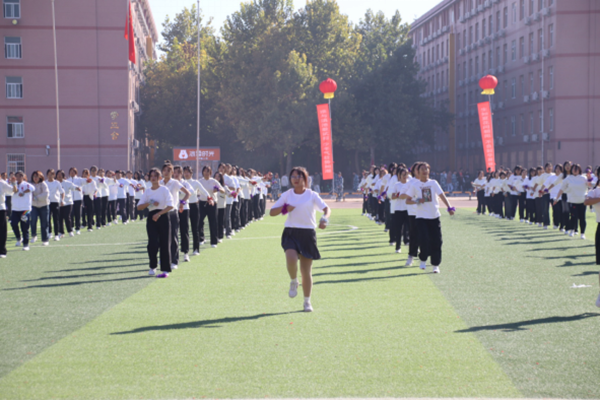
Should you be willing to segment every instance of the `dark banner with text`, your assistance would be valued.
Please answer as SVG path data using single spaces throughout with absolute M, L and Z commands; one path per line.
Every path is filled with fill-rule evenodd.
M 321 144 L 322 172 L 322 178 L 325 180 L 330 180 L 334 178 L 333 156 L 331 122 L 330 113 L 328 104 L 319 104 L 317 107 Z

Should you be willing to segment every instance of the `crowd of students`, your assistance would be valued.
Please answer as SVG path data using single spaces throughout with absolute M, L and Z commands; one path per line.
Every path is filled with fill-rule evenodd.
M 405 266 L 410 266 L 417 257 L 420 261 L 420 269 L 425 270 L 429 258 L 434 273 L 440 273 L 440 265 L 442 261 L 442 236 L 438 197 L 445 205 L 450 215 L 454 214 L 455 208 L 451 206 L 440 185 L 436 180 L 430 178 L 431 167 L 425 162 L 416 162 L 409 168 L 404 164 L 392 163 L 388 166 L 371 166 L 370 171 L 363 173 L 363 177 L 359 184 L 359 188 L 363 194 L 363 202 L 362 213 L 380 225 L 385 225 L 385 231 L 389 233 L 389 242 L 391 246 L 395 245 L 396 252 L 400 254 L 402 242 L 408 246 L 408 257 Z

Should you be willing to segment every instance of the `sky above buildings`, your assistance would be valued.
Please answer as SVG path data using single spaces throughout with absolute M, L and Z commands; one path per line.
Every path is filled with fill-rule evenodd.
M 374 11 L 383 11 L 388 17 L 394 14 L 398 9 L 404 21 L 412 22 L 442 1 L 440 0 L 338 0 L 341 12 L 349 16 L 352 22 L 357 23 L 364 15 L 367 9 L 370 8 Z M 200 0 L 200 6 L 205 17 L 213 17 L 213 27 L 219 29 L 228 16 L 238 10 L 241 4 L 245 0 Z M 162 24 L 168 14 L 171 18 L 185 7 L 189 7 L 197 2 L 194 0 L 149 0 L 159 32 L 162 32 Z M 305 0 L 295 0 L 294 3 L 295 8 L 300 8 L 305 4 Z

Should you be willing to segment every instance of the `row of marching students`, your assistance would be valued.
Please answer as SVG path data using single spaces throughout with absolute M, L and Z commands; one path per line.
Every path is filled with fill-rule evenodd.
M 420 260 L 420 269 L 425 270 L 429 258 L 434 273 L 440 273 L 440 266 L 442 259 L 442 235 L 438 197 L 445 205 L 449 214 L 453 215 L 456 210 L 450 204 L 437 180 L 430 179 L 430 166 L 425 162 L 415 162 L 409 170 L 405 164 L 390 163 L 389 172 L 386 166 L 377 167 L 372 166 L 369 174 L 363 173 L 363 179 L 358 185 L 363 194 L 363 215 L 367 216 L 379 225 L 385 224 L 385 231 L 389 233 L 389 239 L 390 245 L 395 245 L 396 252 L 400 254 L 402 242 L 409 248 L 406 266 L 411 266 L 415 257 Z
M 193 255 L 199 255 L 201 245 L 205 243 L 204 221 L 208 219 L 211 246 L 215 249 L 224 237 L 230 238 L 249 224 L 264 217 L 266 197 L 270 179 L 268 174 L 264 176 L 253 170 L 245 171 L 229 164 L 220 164 L 217 172 L 213 175 L 211 166 L 203 166 L 201 179 L 192 179 L 193 171 L 190 167 L 173 166 L 170 162 L 166 162 L 161 170 L 153 169 L 149 173 L 150 186 L 143 194 L 137 205 L 139 211 L 148 210 L 147 229 L 150 266 L 149 274 L 165 279 L 173 270 L 178 268 L 181 252 L 185 262 L 189 261 L 189 230 L 192 229 L 192 239 Z M 161 273 L 157 274 L 159 252 Z
M 11 224 L 16 240 L 16 245 L 26 251 L 30 249 L 29 244 L 38 241 L 38 220 L 42 245 L 46 247 L 53 236 L 56 242 L 68 235 L 72 237 L 80 233 L 81 226 L 87 226 L 89 231 L 93 231 L 94 218 L 98 229 L 105 227 L 117 222 L 116 211 L 120 208 L 125 224 L 127 220 L 127 214 L 134 206 L 126 207 L 130 197 L 132 205 L 134 199 L 138 199 L 139 195 L 133 192 L 144 191 L 146 181 L 119 179 L 126 174 L 121 171 L 105 171 L 94 166 L 89 169 L 84 169 L 80 178 L 76 168 L 70 168 L 68 178 L 63 170 L 48 169 L 45 175 L 40 171 L 34 171 L 29 182 L 22 170 L 0 179 L 0 211 L 10 218 Z M 6 257 L 6 226 L 1 226 L 0 231 L 0 256 Z M 6 216 L 0 221 L 6 225 Z
M 498 218 L 512 220 L 518 215 L 520 222 L 534 224 L 548 230 L 551 223 L 554 228 L 572 237 L 578 235 L 585 240 L 586 221 L 585 216 L 586 208 L 584 204 L 588 191 L 594 188 L 598 182 L 597 175 L 593 173 L 589 166 L 584 173 L 580 165 L 568 161 L 563 164 L 553 165 L 549 162 L 543 167 L 531 168 L 527 169 L 517 165 L 512 171 L 501 169 L 485 176 L 482 170 L 478 173 L 478 178 L 472 183 L 477 195 L 477 213 L 483 215 L 488 211 L 489 215 Z

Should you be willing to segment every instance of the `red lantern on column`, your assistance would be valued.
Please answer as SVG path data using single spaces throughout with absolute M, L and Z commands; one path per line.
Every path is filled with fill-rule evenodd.
M 327 78 L 325 81 L 321 82 L 321 83 L 319 87 L 320 91 L 324 94 L 324 99 L 329 99 L 334 98 L 334 93 L 337 89 L 337 83 L 333 80 L 331 78 Z
M 483 90 L 482 94 L 485 95 L 494 95 L 495 93 L 494 89 L 498 86 L 498 81 L 496 77 L 492 75 L 487 75 L 480 79 L 479 84 L 480 86 Z

